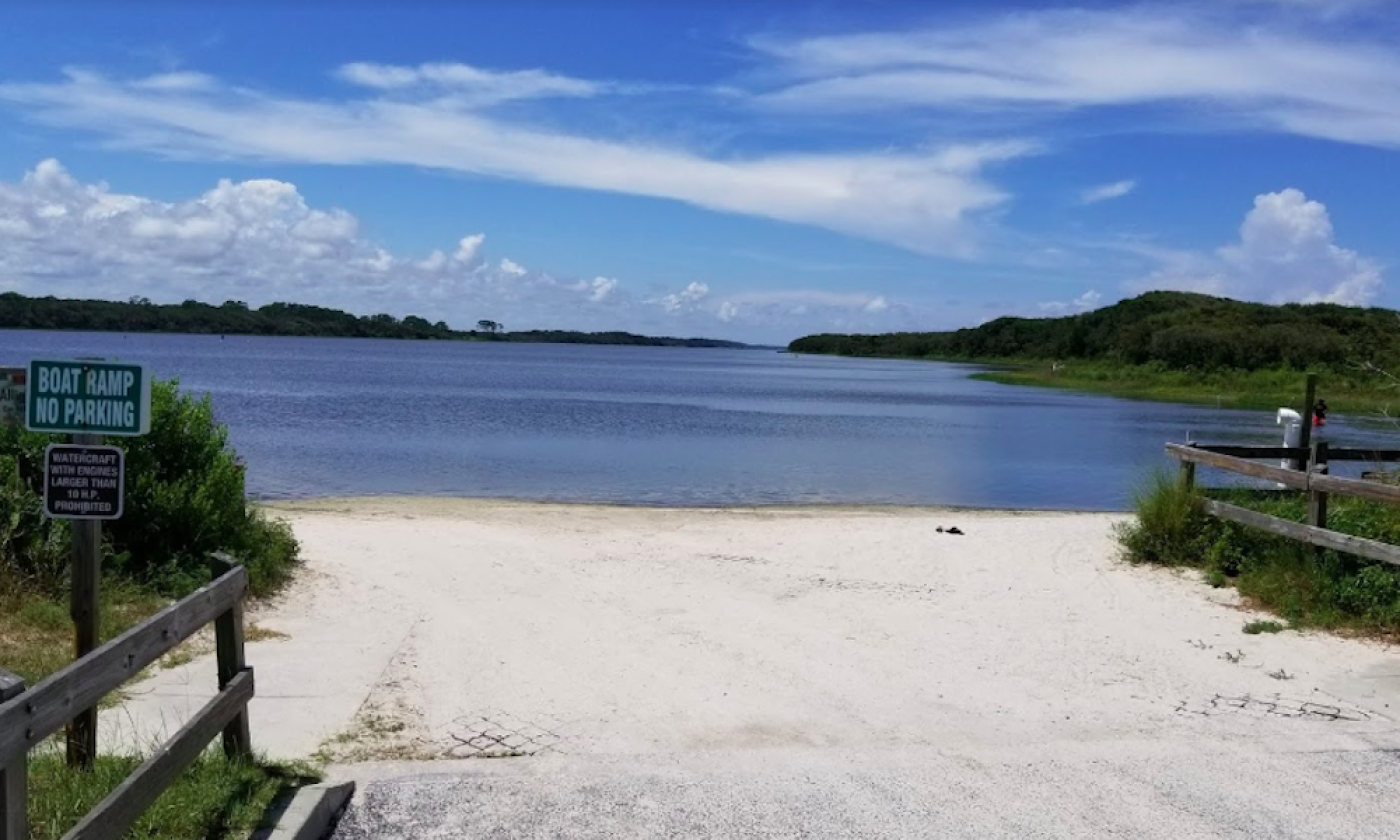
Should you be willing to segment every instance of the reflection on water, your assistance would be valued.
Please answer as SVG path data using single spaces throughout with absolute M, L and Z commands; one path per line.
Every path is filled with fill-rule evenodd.
M 1282 437 L 1271 413 L 1148 403 L 975 382 L 961 365 L 795 356 L 766 351 L 241 337 L 12 332 L 0 332 L 0 365 L 35 357 L 100 356 L 147 363 L 159 377 L 179 376 L 186 389 L 213 394 L 216 412 L 248 464 L 249 491 L 267 497 L 416 493 L 623 503 L 697 505 L 841 502 L 1075 509 L 1122 509 L 1149 468 L 1168 463 L 1161 452 L 1168 439 L 1276 445 Z M 1328 433 L 1334 445 L 1394 445 L 1392 429 L 1335 418 Z

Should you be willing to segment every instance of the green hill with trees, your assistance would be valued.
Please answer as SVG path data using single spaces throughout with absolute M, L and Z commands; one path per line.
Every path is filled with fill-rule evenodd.
M 0 294 L 0 329 L 24 329 L 207 334 L 497 341 L 540 343 L 571 343 L 743 348 L 744 344 L 716 339 L 653 337 L 621 332 L 528 331 L 507 333 L 501 324 L 490 320 L 479 321 L 474 331 L 454 330 L 441 320 L 434 322 L 412 315 L 400 319 L 388 314 L 361 316 L 325 307 L 277 302 L 254 309 L 240 301 L 228 301 L 218 306 L 189 300 L 180 304 L 160 305 L 139 297 L 123 302 L 99 300 L 68 300 L 51 297 L 33 298 L 11 292 Z
M 999 363 L 1011 368 L 982 374 L 978 377 L 1002 382 L 1075 388 L 1127 396 L 1265 407 L 1296 402 L 1303 371 L 1322 372 L 1325 391 L 1336 409 L 1374 410 L 1400 400 L 1400 388 L 1383 371 L 1400 371 L 1400 312 L 1378 308 L 1357 308 L 1331 304 L 1257 304 L 1183 292 L 1152 292 L 1090 312 L 1055 318 L 1000 318 L 977 327 L 945 332 L 805 336 L 790 343 L 790 352 Z

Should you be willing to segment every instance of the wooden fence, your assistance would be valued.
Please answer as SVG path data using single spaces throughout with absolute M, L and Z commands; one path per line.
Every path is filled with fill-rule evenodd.
M 212 558 L 217 579 L 26 690 L 19 679 L 0 669 L 0 840 L 23 840 L 28 837 L 26 809 L 28 752 L 66 724 L 78 712 L 95 707 L 102 698 L 210 622 L 215 623 L 219 693 L 72 829 L 64 838 L 119 838 L 200 754 L 222 730 L 224 751 L 230 758 L 251 756 L 246 706 L 254 694 L 253 672 L 244 661 L 243 598 L 247 588 L 247 572 L 221 554 Z
M 1326 442 L 1313 442 L 1310 447 L 1258 447 L 1167 444 L 1167 453 L 1181 462 L 1183 485 L 1194 486 L 1196 465 L 1203 465 L 1277 483 L 1308 494 L 1307 524 L 1302 524 L 1215 500 L 1204 500 L 1203 509 L 1211 515 L 1309 544 L 1322 549 L 1330 549 L 1400 566 L 1400 547 L 1327 529 L 1327 508 L 1329 495 L 1341 495 L 1400 505 L 1400 487 L 1373 481 L 1337 477 L 1327 474 L 1329 463 L 1336 461 L 1400 462 L 1400 450 L 1331 449 Z M 1291 469 L 1253 462 L 1252 459 L 1292 459 L 1303 465 L 1303 469 Z

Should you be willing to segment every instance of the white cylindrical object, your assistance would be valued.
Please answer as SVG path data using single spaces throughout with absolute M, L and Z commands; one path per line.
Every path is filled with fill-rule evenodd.
M 1302 417 L 1297 411 L 1287 408 L 1278 408 L 1276 423 L 1284 426 L 1283 447 L 1295 448 L 1301 445 L 1302 435 Z M 1287 469 L 1300 469 L 1300 463 L 1297 459 L 1284 459 L 1280 460 L 1280 467 Z

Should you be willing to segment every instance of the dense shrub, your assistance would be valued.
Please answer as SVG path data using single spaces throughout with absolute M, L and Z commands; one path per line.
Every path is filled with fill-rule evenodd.
M 123 518 L 104 523 L 104 574 L 152 587 L 169 596 L 185 593 L 208 579 L 207 558 L 214 551 L 227 551 L 246 565 L 254 592 L 268 592 L 286 579 L 297 559 L 298 547 L 286 523 L 272 520 L 245 500 L 243 465 L 227 444 L 227 430 L 214 419 L 210 398 L 181 394 L 175 381 L 154 384 L 151 432 L 141 437 L 108 439 L 126 451 L 126 498 Z M 41 512 L 43 450 L 56 436 L 31 433 L 14 427 L 0 429 L 0 537 L 4 538 L 0 570 L 30 585 L 53 592 L 62 587 L 69 563 L 67 524 L 46 519 Z
M 1334 368 L 1341 372 L 1354 362 L 1386 362 L 1400 357 L 1400 324 L 1396 312 L 1378 308 L 1363 309 L 1327 304 L 1290 304 L 1279 306 L 1236 301 L 1197 294 L 1161 291 L 1149 293 L 1090 312 L 1055 318 L 998 318 L 980 326 L 948 332 L 853 335 L 825 334 L 799 338 L 788 347 L 794 352 L 925 358 L 1027 360 L 1068 359 L 1105 361 L 1120 365 L 1161 364 L 1165 369 L 1194 371 Z
M 1184 489 L 1165 474 L 1156 476 L 1136 499 L 1137 516 L 1117 533 L 1126 555 L 1132 561 L 1201 568 L 1209 579 L 1231 581 L 1241 592 L 1297 623 L 1329 627 L 1349 626 L 1392 633 L 1400 632 L 1400 569 L 1328 550 L 1320 553 L 1301 543 L 1205 515 L 1200 509 L 1201 493 Z M 1329 505 L 1329 528 L 1354 535 L 1400 545 L 1400 508 L 1334 495 Z M 1209 490 L 1211 497 L 1301 523 L 1306 517 L 1306 498 L 1302 493 L 1246 490 Z

